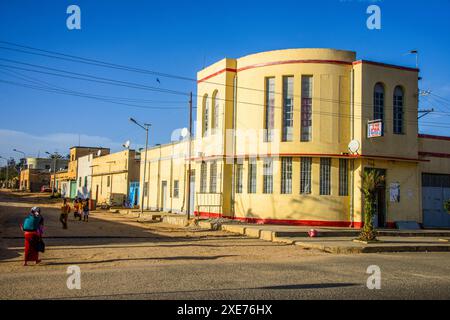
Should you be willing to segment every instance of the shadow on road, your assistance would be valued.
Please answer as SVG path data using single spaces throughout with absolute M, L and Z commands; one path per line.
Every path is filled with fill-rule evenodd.
M 257 290 L 309 290 L 333 288 L 352 287 L 361 286 L 361 284 L 355 283 L 311 283 L 307 284 L 302 284 L 284 285 L 261 287 L 239 288 L 228 288 L 206 289 L 188 290 L 170 291 L 148 292 L 119 293 L 116 294 L 104 295 L 76 296 L 54 297 L 52 299 L 87 299 L 92 298 L 96 299 L 118 298 L 122 298 L 131 299 L 134 297 L 171 294 L 184 294 L 204 292 L 215 292 Z
M 215 256 L 186 256 L 164 257 L 158 257 L 138 258 L 114 259 L 96 260 L 86 261 L 74 262 L 76 261 L 68 262 L 44 262 L 40 265 L 52 266 L 59 265 L 78 265 L 89 264 L 104 263 L 108 263 L 128 261 L 139 261 L 162 260 L 172 261 L 185 260 L 195 260 L 193 261 L 202 260 L 216 260 L 221 258 L 234 257 L 237 255 L 219 255 Z

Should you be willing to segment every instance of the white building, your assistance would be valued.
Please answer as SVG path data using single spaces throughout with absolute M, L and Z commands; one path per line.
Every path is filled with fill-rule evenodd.
M 77 197 L 86 198 L 91 198 L 92 173 L 92 161 L 95 155 L 89 154 L 78 159 L 77 174 Z

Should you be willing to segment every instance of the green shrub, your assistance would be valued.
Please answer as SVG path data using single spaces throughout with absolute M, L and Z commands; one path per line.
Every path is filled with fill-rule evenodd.
M 450 212 L 450 199 L 449 199 L 445 201 L 444 202 L 444 207 L 448 212 L 449 214 Z

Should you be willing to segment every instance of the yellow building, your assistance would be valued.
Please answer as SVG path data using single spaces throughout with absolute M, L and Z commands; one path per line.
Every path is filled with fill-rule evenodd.
M 109 154 L 110 150 L 109 148 L 93 147 L 76 146 L 70 148 L 69 160 L 68 165 L 68 169 L 63 171 L 57 172 L 56 175 L 52 174 L 51 177 L 51 186 L 55 186 L 58 191 L 62 197 L 73 198 L 77 197 L 77 183 L 78 161 L 79 158 L 88 155 L 92 154 L 97 156 Z
M 139 181 L 139 175 L 140 159 L 136 157 L 136 151 L 127 149 L 123 151 L 99 157 L 95 157 L 92 161 L 92 174 L 91 191 L 92 197 L 99 204 L 105 203 L 117 205 L 122 205 L 129 195 L 130 183 Z
M 392 227 L 399 221 L 415 221 L 427 227 L 450 227 L 450 217 L 443 209 L 443 200 L 450 196 L 450 138 L 418 135 L 418 69 L 410 68 L 356 59 L 356 52 L 327 49 L 288 49 L 254 54 L 237 59 L 224 59 L 198 72 L 196 139 L 191 151 L 192 169 L 191 185 L 195 189 L 192 209 L 197 215 L 207 217 L 226 217 L 246 222 L 353 227 L 361 228 L 363 219 L 363 198 L 360 190 L 362 173 L 366 170 L 379 170 L 385 177 L 385 185 L 379 189 L 375 225 L 382 227 Z M 148 169 L 144 193 L 144 207 L 184 213 L 187 207 L 187 142 L 181 142 L 148 149 Z M 436 194 L 441 194 L 438 204 L 429 203 Z M 141 171 L 141 186 L 145 182 Z

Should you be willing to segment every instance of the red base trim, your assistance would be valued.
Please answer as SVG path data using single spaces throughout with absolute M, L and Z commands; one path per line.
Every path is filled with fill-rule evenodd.
M 277 219 L 265 219 L 259 218 L 237 217 L 231 217 L 220 214 L 215 213 L 201 212 L 195 211 L 194 214 L 196 216 L 206 218 L 225 218 L 239 221 L 248 223 L 263 224 L 287 225 L 300 226 L 333 227 L 349 228 L 350 227 L 357 229 L 362 228 L 363 224 L 362 222 L 355 222 L 351 223 L 350 221 L 333 221 L 311 220 L 299 220 Z
M 419 134 L 418 137 L 421 138 L 426 139 L 443 140 L 450 141 L 450 137 L 448 136 L 428 135 L 430 134 Z

